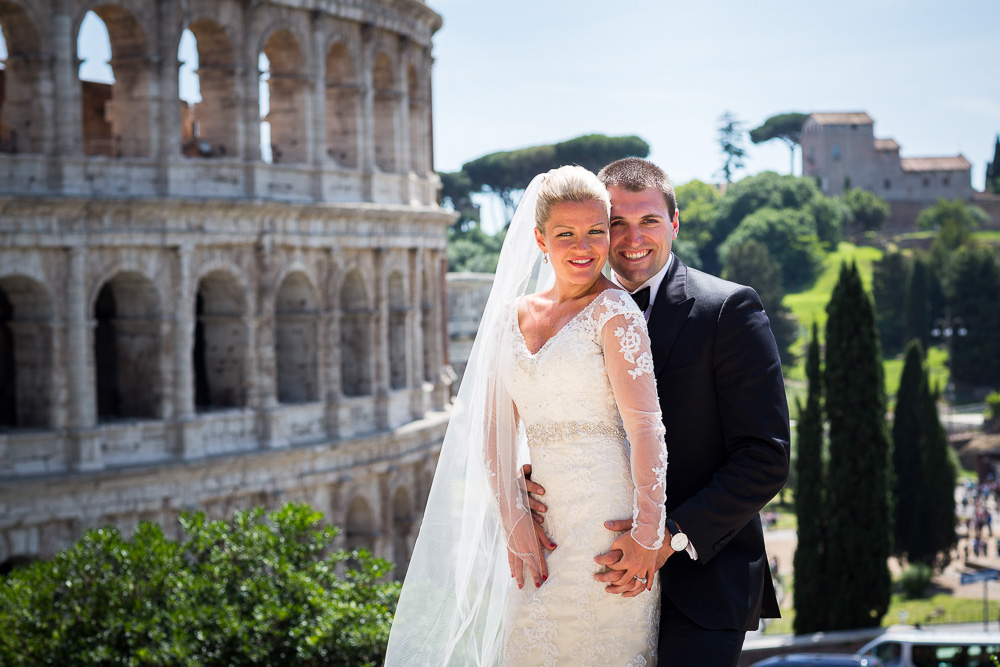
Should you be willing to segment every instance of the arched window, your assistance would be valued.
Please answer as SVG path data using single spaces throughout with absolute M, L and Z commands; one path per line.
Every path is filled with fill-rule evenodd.
M 377 530 L 375 523 L 375 515 L 367 501 L 360 496 L 354 498 L 348 509 L 345 531 L 345 541 L 348 549 L 366 549 L 374 554 L 376 544 Z
M 179 95 L 182 101 L 182 153 L 190 157 L 218 157 L 237 154 L 236 119 L 237 105 L 235 95 L 236 72 L 233 49 L 227 32 L 224 27 L 212 20 L 204 19 L 193 22 L 184 32 L 178 46 L 178 60 L 183 63 L 179 76 Z
M 248 332 L 246 324 L 246 303 L 242 288 L 233 275 L 220 270 L 208 274 L 200 280 L 196 300 L 196 319 L 194 349 L 195 405 L 201 411 L 245 406 L 246 402 L 246 363 L 248 352 Z
M 396 153 L 395 149 L 396 131 L 396 117 L 397 97 L 394 87 L 394 80 L 391 61 L 385 53 L 379 53 L 375 60 L 373 72 L 374 106 L 375 158 L 377 167 L 383 172 L 390 173 L 396 170 Z
M 39 103 L 40 93 L 38 86 L 40 77 L 40 44 L 36 28 L 24 9 L 16 4 L 0 0 L 0 152 L 39 152 L 43 149 L 41 144 L 43 127 L 42 115 Z
M 339 165 L 348 168 L 356 168 L 358 164 L 358 126 L 361 109 L 361 92 L 356 80 L 355 68 L 347 48 L 342 42 L 332 46 L 327 53 L 326 70 L 326 143 L 327 155 Z
M 160 379 L 160 317 L 159 296 L 153 283 L 143 275 L 133 272 L 122 272 L 104 284 L 98 294 L 94 307 L 95 330 L 94 349 L 97 408 L 98 419 L 104 421 L 122 418 L 161 418 L 162 383 Z
M 275 352 L 278 381 L 278 400 L 282 403 L 298 403 L 317 400 L 319 396 L 318 387 L 318 339 L 317 332 L 318 320 L 315 293 L 312 285 L 304 273 L 295 272 L 285 278 L 277 294 L 275 309 Z
M 151 154 L 150 84 L 154 65 L 149 57 L 146 37 L 140 25 L 128 11 L 116 5 L 100 5 L 85 15 L 78 37 L 78 57 L 81 61 L 80 71 L 84 148 L 85 154 L 115 157 L 145 157 Z
M 24 276 L 6 276 L 0 280 L 0 428 L 51 427 L 52 383 L 52 304 L 49 294 L 41 284 Z
M 372 325 L 373 314 L 363 280 L 359 272 L 354 271 L 346 276 L 340 294 L 341 315 L 340 319 L 341 337 L 341 382 L 343 396 L 359 396 L 373 394 L 372 347 L 373 330 Z
M 407 356 L 406 349 L 409 338 L 407 334 L 407 325 L 408 307 L 404 283 L 401 273 L 395 272 L 390 275 L 388 282 L 389 324 L 388 337 L 389 351 L 390 386 L 394 389 L 399 389 L 407 386 Z
M 269 125 L 266 130 L 262 126 L 262 136 L 269 131 L 270 161 L 274 163 L 301 163 L 307 160 L 306 125 L 307 83 L 305 73 L 305 63 L 297 40 L 289 30 L 281 29 L 271 34 L 265 45 L 260 59 L 261 101 L 261 119 Z

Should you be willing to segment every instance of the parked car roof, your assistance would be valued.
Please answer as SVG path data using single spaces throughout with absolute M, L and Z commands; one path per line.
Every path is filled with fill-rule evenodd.
M 862 657 L 854 654 L 812 653 L 794 653 L 769 658 L 753 663 L 752 667 L 882 667 L 881 661 L 873 657 Z

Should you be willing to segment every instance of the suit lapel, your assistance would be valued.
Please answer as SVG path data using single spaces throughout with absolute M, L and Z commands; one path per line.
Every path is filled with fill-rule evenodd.
M 686 283 L 688 268 L 674 255 L 672 264 L 660 286 L 648 323 L 656 376 L 662 372 L 675 341 L 696 299 L 687 296 Z

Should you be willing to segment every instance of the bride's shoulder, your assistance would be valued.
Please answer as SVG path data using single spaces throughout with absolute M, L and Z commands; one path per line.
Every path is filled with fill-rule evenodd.
M 607 289 L 598 294 L 593 303 L 593 312 L 596 323 L 601 327 L 614 317 L 622 315 L 629 319 L 639 318 L 644 320 L 642 312 L 638 307 L 628 291 L 616 286 Z

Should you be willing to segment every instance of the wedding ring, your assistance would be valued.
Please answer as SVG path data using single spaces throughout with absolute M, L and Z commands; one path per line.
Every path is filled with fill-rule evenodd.
M 639 581 L 643 584 L 647 584 L 647 579 L 638 577 L 639 576 L 634 576 L 633 578 Z

